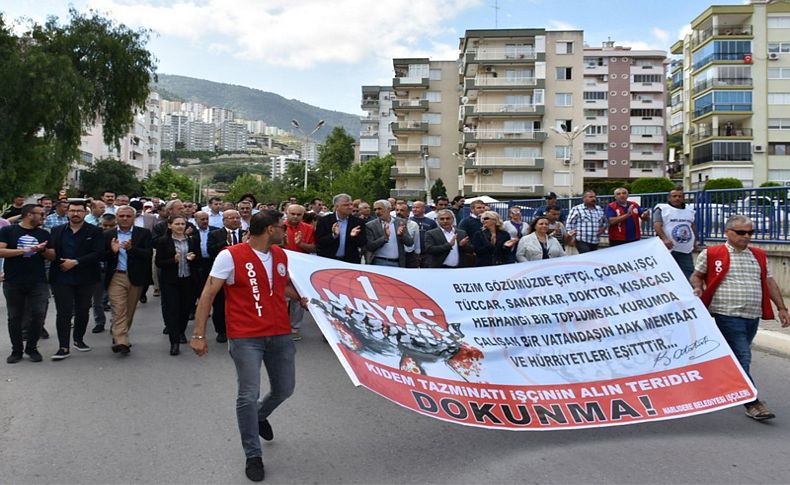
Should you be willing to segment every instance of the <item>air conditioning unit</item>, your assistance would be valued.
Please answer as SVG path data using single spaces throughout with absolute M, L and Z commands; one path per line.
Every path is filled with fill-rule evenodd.
M 492 72 L 493 70 L 493 66 L 489 65 L 486 65 L 488 66 L 484 66 L 486 67 L 484 68 L 486 72 Z
M 784 185 L 786 186 L 790 186 L 790 180 L 786 180 L 785 182 L 784 180 Z
M 754 145 L 753 148 L 754 153 L 764 153 L 765 151 L 764 147 L 761 145 Z
M 773 52 L 769 52 L 767 56 L 768 61 L 769 60 L 773 60 L 774 61 L 779 60 L 779 53 Z
M 486 168 L 481 170 L 481 175 L 485 176 L 489 176 L 493 175 L 493 170 L 491 169 Z
M 569 159 L 563 159 L 562 161 L 564 166 L 570 166 L 571 160 Z

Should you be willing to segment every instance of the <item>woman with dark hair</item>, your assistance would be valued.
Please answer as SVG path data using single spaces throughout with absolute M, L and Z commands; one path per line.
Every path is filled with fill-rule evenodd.
M 174 356 L 180 353 L 179 344 L 186 329 L 190 313 L 194 305 L 196 288 L 198 279 L 196 256 L 200 250 L 198 238 L 190 238 L 185 233 L 187 225 L 186 218 L 179 216 L 171 216 L 168 220 L 168 229 L 166 235 L 157 240 L 155 262 L 157 267 L 161 268 L 160 285 L 162 306 L 165 323 L 170 341 L 170 355 Z
M 549 228 L 550 220 L 545 216 L 537 216 L 530 224 L 530 230 L 529 234 L 521 239 L 518 244 L 515 254 L 517 262 L 533 261 L 558 257 L 565 256 L 564 251 L 556 238 L 549 234 Z
M 482 223 L 482 228 L 474 234 L 471 241 L 476 255 L 476 259 L 475 266 L 489 266 L 514 263 L 512 247 L 517 243 L 503 227 L 503 223 L 498 213 L 491 211 L 485 211 L 479 216 Z

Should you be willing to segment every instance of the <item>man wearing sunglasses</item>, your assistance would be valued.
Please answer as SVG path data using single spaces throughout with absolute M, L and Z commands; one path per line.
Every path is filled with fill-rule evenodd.
M 748 217 L 736 215 L 729 218 L 725 226 L 726 244 L 704 249 L 698 257 L 691 281 L 695 295 L 699 296 L 705 304 L 742 367 L 750 379 L 751 344 L 756 334 L 760 318 L 770 320 L 775 319 L 771 301 L 777 306 L 782 327 L 790 327 L 790 316 L 782 298 L 781 292 L 767 265 L 767 258 L 764 251 L 749 246 L 754 231 L 752 222 Z M 746 405 L 746 415 L 758 422 L 776 417 L 761 400 L 756 399 Z

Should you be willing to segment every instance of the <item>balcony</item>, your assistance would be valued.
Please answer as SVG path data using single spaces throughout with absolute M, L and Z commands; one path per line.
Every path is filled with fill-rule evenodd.
M 691 165 L 698 165 L 711 162 L 739 162 L 744 163 L 746 162 L 751 163 L 752 159 L 751 153 L 729 153 L 727 154 L 710 154 L 697 157 L 692 156 Z
M 360 123 L 372 123 L 377 124 L 381 121 L 379 116 L 366 116 L 364 117 L 360 117 Z
M 523 48 L 525 49 L 489 48 L 479 48 L 477 49 L 469 49 L 464 54 L 465 61 L 468 63 L 499 62 L 506 61 L 506 62 L 529 61 L 541 60 L 545 59 L 545 53 L 538 53 L 533 49 Z
M 583 109 L 599 109 L 608 110 L 608 99 L 585 99 Z
M 379 130 L 366 130 L 360 132 L 360 137 L 363 138 L 378 138 L 379 134 Z
M 395 155 L 400 154 L 421 154 L 424 149 L 428 149 L 426 145 L 418 144 L 396 144 L 391 146 L 391 154 Z
M 584 153 L 584 160 L 608 160 L 608 150 L 585 150 Z
M 631 92 L 663 92 L 665 84 L 661 82 L 631 82 L 629 88 Z
M 744 59 L 744 56 L 753 54 L 750 52 L 731 53 L 715 52 L 695 61 L 692 69 L 695 71 L 699 70 L 711 62 L 726 61 L 743 63 Z
M 741 25 L 729 25 L 717 27 L 711 27 L 704 29 L 695 31 L 692 35 L 691 47 L 693 49 L 702 44 L 712 37 L 716 36 L 737 37 L 752 37 L 752 26 L 749 24 L 743 24 Z
M 630 126 L 664 126 L 664 118 L 661 116 L 630 116 Z
M 585 64 L 584 69 L 584 75 L 608 75 L 608 65 Z
M 429 86 L 429 77 L 409 77 L 405 76 L 403 77 L 397 77 L 393 78 L 393 88 L 402 90 L 407 89 L 427 89 Z
M 522 87 L 535 87 L 537 84 L 537 79 L 533 76 L 529 77 L 525 76 L 511 77 L 498 77 L 495 72 L 494 75 L 477 76 L 471 79 L 465 79 L 466 83 L 472 83 L 474 84 L 466 89 L 472 89 L 475 87 L 503 87 L 507 88 Z
M 380 102 L 378 98 L 366 98 L 362 100 L 362 106 L 361 104 L 362 109 L 366 109 L 379 108 L 380 104 Z
M 426 191 L 418 189 L 390 189 L 390 197 L 406 199 L 412 200 L 416 200 L 425 199 L 426 195 Z
M 516 130 L 494 129 L 483 129 L 479 130 L 474 130 L 464 131 L 463 144 L 476 143 L 480 141 L 489 142 L 506 142 L 519 141 L 542 142 L 548 137 L 546 131 L 532 130 Z
M 392 103 L 392 108 L 394 112 L 411 110 L 418 111 L 427 111 L 429 107 L 429 101 L 424 99 L 416 99 L 412 100 L 404 99 L 395 99 Z
M 390 177 L 424 177 L 425 174 L 423 165 L 416 165 L 408 164 L 406 165 L 398 165 L 391 167 L 390 173 Z
M 630 143 L 639 143 L 646 144 L 644 143 L 659 144 L 664 143 L 664 134 L 631 134 L 629 139 Z
M 644 151 L 630 151 L 630 159 L 633 161 L 662 161 L 664 158 L 664 152 Z
M 400 134 L 419 133 L 428 133 L 428 123 L 420 121 L 401 121 L 391 123 L 391 129 L 392 133 L 396 135 Z
M 488 195 L 515 196 L 529 196 L 542 197 L 544 192 L 544 186 L 541 184 L 518 186 L 512 185 L 494 184 L 475 183 L 464 185 L 464 194 L 468 197 L 473 194 Z
M 545 109 L 544 105 L 524 104 L 476 104 L 462 107 L 462 117 L 470 116 L 489 117 L 505 117 L 509 118 L 521 116 L 543 116 Z
M 702 117 L 711 113 L 734 113 L 746 115 L 750 115 L 752 111 L 752 103 L 738 103 L 726 104 L 718 103 L 713 105 L 709 105 L 699 109 L 696 109 L 693 114 L 694 118 Z
M 695 84 L 693 88 L 693 94 L 695 95 L 710 88 L 723 87 L 751 87 L 753 83 L 752 78 L 714 78 Z
M 752 128 L 745 128 L 738 126 L 729 126 L 731 127 L 723 126 L 725 127 L 720 127 L 716 130 L 708 129 L 710 130 L 702 130 L 691 135 L 691 139 L 692 143 L 698 143 L 709 138 L 717 137 L 721 137 L 739 139 L 751 139 L 753 135 L 753 131 Z
M 473 169 L 478 168 L 519 168 L 541 170 L 544 168 L 545 164 L 544 158 L 524 158 L 502 157 L 478 157 L 476 158 L 469 158 L 465 160 L 465 168 Z

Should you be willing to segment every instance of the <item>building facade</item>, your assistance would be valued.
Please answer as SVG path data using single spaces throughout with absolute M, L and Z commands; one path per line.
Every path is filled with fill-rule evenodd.
M 583 175 L 585 179 L 633 180 L 642 177 L 663 177 L 666 171 L 665 154 L 666 131 L 665 118 L 666 82 L 666 51 L 633 50 L 629 47 L 618 46 L 612 41 L 606 41 L 601 48 L 584 48 L 584 113 Z M 580 155 L 572 153 L 574 159 Z
M 225 151 L 246 151 L 248 135 L 246 123 L 240 123 L 228 120 L 226 120 L 221 123 L 220 128 L 219 149 Z
M 581 31 L 547 31 L 543 29 L 500 29 L 496 30 L 467 30 L 460 42 L 460 82 L 461 102 L 458 126 L 460 132 L 458 187 L 464 196 L 486 195 L 505 198 L 527 198 L 540 197 L 548 191 L 579 193 L 583 177 L 574 174 L 573 166 L 569 162 L 574 149 L 569 143 L 566 134 L 583 125 L 582 79 L 583 73 L 583 40 Z M 579 139 L 574 146 L 581 148 Z
M 691 21 L 691 33 L 671 47 L 673 58 L 670 82 L 670 133 L 683 136 L 680 162 L 685 188 L 693 190 L 702 189 L 708 179 L 737 178 L 747 187 L 757 186 L 767 181 L 790 182 L 790 3 L 771 0 L 753 0 L 747 5 L 711 6 Z
M 362 101 L 361 108 L 368 114 L 360 118 L 361 124 L 358 161 L 363 162 L 375 157 L 382 157 L 390 153 L 391 147 L 396 141 L 390 125 L 397 119 L 392 109 L 393 100 L 396 96 L 392 86 L 362 86 Z
M 212 123 L 207 123 L 199 121 L 191 121 L 187 123 L 187 133 L 185 145 L 187 151 L 215 151 L 215 125 Z
M 389 148 L 397 163 L 391 169 L 391 175 L 396 187 L 390 191 L 393 198 L 425 199 L 436 181 L 441 178 L 450 196 L 458 193 L 458 134 L 457 119 L 459 102 L 458 89 L 458 67 L 456 61 L 432 61 L 426 58 L 401 58 L 393 60 L 395 75 L 392 88 L 396 96 L 392 100 L 392 110 L 397 120 L 389 124 L 397 142 Z

